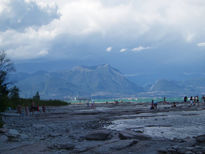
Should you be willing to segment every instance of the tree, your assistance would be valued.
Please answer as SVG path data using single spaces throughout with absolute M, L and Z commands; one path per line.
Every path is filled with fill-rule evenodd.
M 40 96 L 38 90 L 35 95 L 34 97 L 33 95 L 33 99 L 35 103 L 36 101 L 38 104 L 40 100 Z
M 18 105 L 20 97 L 19 96 L 19 90 L 15 85 L 14 87 L 10 89 L 9 98 L 10 99 L 12 104 L 10 105 L 13 107 Z
M 4 111 L 5 110 L 7 106 L 9 90 L 8 87 L 9 83 L 7 77 L 8 77 L 8 73 L 15 70 L 14 69 L 14 68 L 12 63 L 8 57 L 7 59 L 7 56 L 5 52 L 4 51 L 0 51 L 0 112 Z

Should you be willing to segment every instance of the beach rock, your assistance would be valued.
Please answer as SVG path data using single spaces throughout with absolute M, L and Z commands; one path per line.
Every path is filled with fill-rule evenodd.
M 111 132 L 107 130 L 97 130 L 99 131 L 95 131 L 90 133 L 85 136 L 85 139 L 88 140 L 107 140 L 111 138 Z
M 0 143 L 2 143 L 8 141 L 8 137 L 5 135 L 1 135 L 0 138 Z
M 111 149 L 116 150 L 121 150 L 132 146 L 138 143 L 138 140 L 121 140 L 121 141 L 111 144 Z
M 202 143 L 200 142 L 205 142 L 205 135 L 201 135 L 196 137 L 196 141 Z
M 8 132 L 8 136 L 11 137 L 18 137 L 20 135 L 18 131 L 14 129 L 9 129 Z
M 119 137 L 121 140 L 134 139 L 135 137 L 135 133 L 133 132 L 129 132 L 131 131 L 127 132 L 129 131 L 122 131 L 124 132 L 119 132 Z
M 3 134 L 8 132 L 9 131 L 5 128 L 0 128 L 0 134 Z
M 147 135 L 140 133 L 136 133 L 129 131 L 121 131 L 123 132 L 119 132 L 119 137 L 121 140 L 132 139 L 144 140 L 148 140 L 152 138 L 151 137 Z
M 158 152 L 158 154 L 167 154 L 168 153 L 167 149 L 159 149 Z
M 28 139 L 29 138 L 26 134 L 22 134 L 21 133 L 20 138 L 24 140 L 24 139 Z
M 195 154 L 191 151 L 186 151 L 185 154 Z
M 33 127 L 36 129 L 41 129 L 47 126 L 40 124 L 33 124 Z
M 65 143 L 61 144 L 55 144 L 51 146 L 47 147 L 51 149 L 56 149 L 61 150 L 62 149 L 66 150 L 70 150 L 74 149 L 75 146 L 73 144 L 69 143 Z

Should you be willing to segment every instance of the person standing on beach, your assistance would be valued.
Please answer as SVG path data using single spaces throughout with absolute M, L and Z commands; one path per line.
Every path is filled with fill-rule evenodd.
M 190 104 L 193 105 L 193 97 L 191 95 L 190 100 Z
M 153 110 L 154 108 L 154 101 L 153 99 L 151 105 L 150 110 Z
M 20 116 L 22 113 L 21 106 L 19 104 L 17 107 L 17 112 Z
M 205 102 L 205 96 L 201 96 L 203 97 L 201 98 L 202 100 L 203 105 Z
M 196 96 L 196 102 L 199 107 L 199 98 L 200 97 Z
M 93 108 L 95 108 L 95 103 L 93 99 L 92 101 L 91 108 L 95 109 Z
M 42 107 L 43 114 L 44 113 L 46 112 L 46 108 L 44 104 Z
M 26 105 L 25 105 L 25 112 L 27 117 L 29 112 L 28 110 L 28 106 Z
M 157 110 L 157 102 L 153 100 L 155 110 L 156 108 Z
M 31 110 L 33 116 L 35 109 L 35 103 L 33 101 L 31 105 Z
M 186 104 L 187 100 L 187 96 L 184 97 L 184 101 Z
M 166 103 L 166 97 L 164 97 L 163 103 Z

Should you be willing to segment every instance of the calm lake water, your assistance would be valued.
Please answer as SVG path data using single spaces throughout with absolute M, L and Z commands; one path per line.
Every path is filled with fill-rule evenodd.
M 152 100 L 153 99 L 155 101 L 160 102 L 158 101 L 163 101 L 163 96 L 162 98 L 150 98 L 142 97 L 144 98 L 139 97 L 141 98 L 136 98 L 130 99 L 126 98 L 122 99 L 124 98 L 108 99 L 91 99 L 95 101 L 95 103 L 103 103 L 108 102 L 110 103 L 115 101 L 124 102 L 142 103 L 151 102 Z M 180 97 L 175 97 L 177 98 L 166 98 L 166 101 L 171 102 L 182 102 L 184 98 Z M 75 103 L 85 103 L 88 101 L 81 101 L 81 102 L 78 100 L 68 100 L 68 102 Z

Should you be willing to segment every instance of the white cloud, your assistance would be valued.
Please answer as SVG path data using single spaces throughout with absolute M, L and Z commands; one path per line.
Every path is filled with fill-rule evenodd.
M 140 46 L 139 47 L 133 48 L 132 51 L 140 51 L 150 49 L 150 47 L 146 47 Z
M 61 16 L 59 18 L 55 18 L 37 26 L 25 25 L 21 31 L 16 30 L 14 24 L 18 23 L 20 24 L 27 23 L 15 15 L 13 19 L 14 23 L 10 22 L 10 27 L 14 26 L 13 30 L 7 28 L 4 32 L 0 30 L 0 42 L 1 40 L 0 48 L 6 49 L 10 51 L 11 55 L 21 55 L 28 58 L 40 56 L 37 51 L 41 51 L 45 49 L 49 52 L 50 48 L 57 38 L 69 36 L 78 41 L 80 37 L 89 38 L 93 34 L 99 36 L 105 40 L 111 38 L 116 41 L 120 38 L 128 40 L 127 37 L 131 40 L 136 40 L 140 39 L 144 41 L 148 40 L 150 42 L 154 41 L 159 42 L 162 40 L 169 40 L 171 34 L 188 42 L 192 42 L 197 39 L 205 39 L 205 20 L 202 20 L 205 13 L 205 1 L 203 0 L 155 0 L 156 1 L 150 0 L 143 1 L 137 0 L 130 0 L 124 1 L 114 0 L 109 2 L 104 0 L 55 0 L 52 1 L 48 0 L 25 0 L 24 3 L 36 3 L 39 7 L 40 12 L 49 14 L 50 10 L 57 9 L 57 13 Z M 0 0 L 0 15 L 5 14 L 8 18 L 13 17 L 12 10 L 10 10 L 10 2 L 15 2 L 10 0 Z M 136 51 L 145 50 L 146 47 L 138 47 L 131 50 Z M 21 11 L 21 5 L 16 5 Z M 30 17 L 32 20 L 32 14 Z
M 122 53 L 127 51 L 127 49 L 123 48 L 119 51 Z
M 107 52 L 111 52 L 112 51 L 112 47 L 111 46 L 106 49 Z
M 201 42 L 203 43 L 198 43 L 197 46 L 200 47 L 201 47 L 205 46 L 205 42 Z

